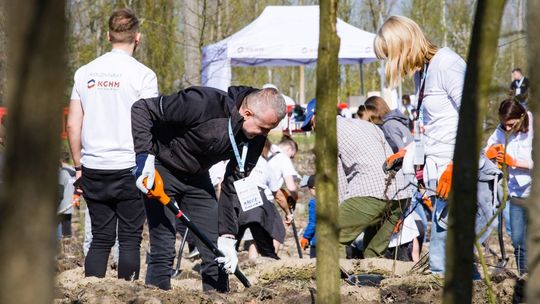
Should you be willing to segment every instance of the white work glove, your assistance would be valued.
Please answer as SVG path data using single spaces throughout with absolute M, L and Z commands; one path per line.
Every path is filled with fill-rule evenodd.
M 218 237 L 218 249 L 226 256 L 222 257 L 217 257 L 215 260 L 217 263 L 222 264 L 226 272 L 230 274 L 234 273 L 237 267 L 238 263 L 238 259 L 236 250 L 235 246 L 237 241 L 234 239 L 223 237 Z
M 154 167 L 155 156 L 150 154 L 138 154 L 136 157 L 136 167 L 134 173 L 136 180 L 136 185 L 142 192 L 146 194 L 148 193 L 148 189 L 152 189 L 154 184 L 155 174 L 155 165 Z M 146 187 L 143 182 L 146 178 Z

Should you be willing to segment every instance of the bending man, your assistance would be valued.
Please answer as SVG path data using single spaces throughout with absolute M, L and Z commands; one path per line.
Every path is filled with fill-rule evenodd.
M 247 176 L 256 164 L 269 131 L 274 128 L 285 115 L 285 101 L 276 89 L 260 90 L 248 87 L 230 87 L 227 93 L 216 89 L 203 87 L 192 87 L 172 95 L 140 100 L 132 106 L 132 131 L 137 158 L 136 183 L 139 189 L 146 194 L 147 190 L 142 181 L 147 178 L 147 187 L 152 188 L 155 170 L 159 171 L 164 181 L 166 194 L 174 196 L 187 216 L 213 241 L 226 256 L 219 261 L 224 263 L 224 269 L 230 273 L 234 272 L 238 261 L 235 248 L 238 226 L 237 219 L 240 206 L 233 183 Z M 175 251 L 175 216 L 156 200 L 146 199 L 145 204 L 150 233 L 150 253 L 145 283 L 169 290 Z M 198 238 L 196 244 L 202 258 L 201 269 L 203 290 L 228 291 L 228 276 L 220 270 L 213 254 Z M 225 175 L 218 209 L 215 191 L 208 173 L 209 168 L 220 161 L 230 159 Z M 248 182 L 236 187 L 251 187 Z M 218 227 L 218 211 L 219 215 L 219 232 Z

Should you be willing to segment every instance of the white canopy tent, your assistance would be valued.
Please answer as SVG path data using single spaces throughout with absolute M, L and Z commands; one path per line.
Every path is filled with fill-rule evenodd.
M 286 66 L 309 65 L 317 61 L 319 34 L 319 6 L 267 6 L 260 16 L 244 28 L 231 36 L 221 41 L 203 48 L 202 71 L 202 85 L 209 86 L 225 90 L 231 85 L 231 66 Z M 361 64 L 376 60 L 373 47 L 374 34 L 359 29 L 339 19 L 337 19 L 337 32 L 341 39 L 339 58 L 339 64 Z

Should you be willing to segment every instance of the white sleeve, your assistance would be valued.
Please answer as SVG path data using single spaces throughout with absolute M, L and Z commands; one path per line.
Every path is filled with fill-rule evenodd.
M 291 159 L 281 152 L 280 154 L 283 157 L 280 157 L 280 165 L 283 177 L 290 176 L 299 176 L 298 172 L 296 171 L 292 162 Z
M 442 87 L 446 91 L 448 95 L 454 103 L 458 110 L 461 104 L 465 74 L 466 72 L 466 65 L 464 61 L 460 58 L 453 63 L 447 66 L 447 68 L 441 70 L 442 76 Z
M 143 80 L 143 85 L 140 94 L 139 98 L 148 98 L 157 97 L 159 93 L 158 88 L 157 77 L 155 73 L 153 71 L 149 70 L 147 74 L 145 76 Z
M 499 139 L 498 133 L 500 132 L 498 127 L 497 127 L 488 139 L 486 145 L 482 151 L 483 152 L 484 152 L 491 146 L 495 144 L 504 144 L 504 142 L 501 142 Z
M 70 100 L 81 100 L 79 89 L 80 81 L 80 75 L 82 72 L 82 67 L 76 71 L 76 72 L 74 76 L 74 81 Z

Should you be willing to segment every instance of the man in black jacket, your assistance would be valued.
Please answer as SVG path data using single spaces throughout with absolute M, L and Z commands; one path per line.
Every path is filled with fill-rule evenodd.
M 166 194 L 174 196 L 187 216 L 213 241 L 227 257 L 215 259 L 213 255 L 198 239 L 196 245 L 200 252 L 202 261 L 201 268 L 203 291 L 216 289 L 223 292 L 228 290 L 228 276 L 218 268 L 218 261 L 228 273 L 233 273 L 237 265 L 234 236 L 238 230 L 237 218 L 241 203 L 237 198 L 234 182 L 247 176 L 256 163 L 263 148 L 266 136 L 285 116 L 285 102 L 281 94 L 275 89 L 260 90 L 248 87 L 230 87 L 227 93 L 216 89 L 204 87 L 192 87 L 172 95 L 139 100 L 132 107 L 132 128 L 137 166 L 135 173 L 137 187 L 145 194 L 153 185 L 156 169 L 164 180 Z M 146 283 L 164 289 L 169 289 L 175 250 L 175 218 L 172 212 L 155 200 L 145 199 L 145 205 L 150 233 L 150 250 Z M 215 192 L 210 180 L 208 170 L 214 163 L 229 159 L 219 204 L 217 204 Z M 142 182 L 147 179 L 146 188 Z

